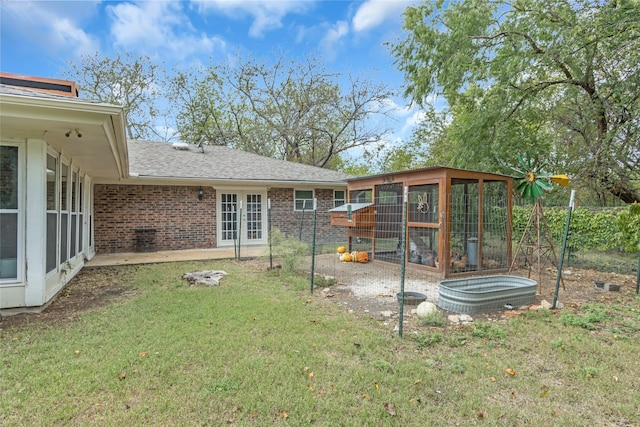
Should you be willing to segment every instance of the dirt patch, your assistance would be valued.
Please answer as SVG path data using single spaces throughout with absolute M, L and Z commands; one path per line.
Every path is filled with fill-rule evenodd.
M 351 312 L 369 316 L 390 326 L 397 327 L 399 306 L 396 294 L 400 291 L 400 268 L 390 263 L 378 262 L 363 264 L 332 262 L 328 259 L 319 263 L 318 273 L 338 279 L 336 285 L 322 289 L 316 293 L 318 298 L 327 299 L 344 306 Z M 565 268 L 559 290 L 558 301 L 563 307 L 578 307 L 586 303 L 600 302 L 605 304 L 631 298 L 635 295 L 636 280 L 635 276 L 571 268 Z M 438 304 L 438 285 L 440 278 L 423 270 L 407 268 L 405 272 L 405 291 L 424 293 L 428 301 Z M 558 271 L 553 268 L 542 268 L 540 281 L 536 270 L 521 269 L 511 272 L 513 275 L 530 278 L 540 283 L 536 303 L 540 304 L 543 300 L 552 303 Z M 504 311 L 471 315 L 474 320 L 498 320 L 513 317 L 514 312 Z M 596 287 L 595 281 L 621 285 L 618 292 L 604 290 Z M 410 312 L 415 306 L 405 305 L 405 320 L 410 324 L 417 319 Z M 444 315 L 454 314 L 441 310 Z
M 42 311 L 38 313 L 23 313 L 12 315 L 4 315 L 0 324 L 0 330 L 32 323 L 42 323 L 53 326 L 79 318 L 84 313 L 99 307 L 104 306 L 120 299 L 130 297 L 136 294 L 136 290 L 130 286 L 128 279 L 136 267 L 116 266 L 114 267 L 86 268 L 74 277 L 55 299 Z

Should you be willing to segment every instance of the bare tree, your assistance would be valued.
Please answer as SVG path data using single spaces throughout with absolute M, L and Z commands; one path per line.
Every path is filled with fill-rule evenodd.
M 382 84 L 375 84 L 366 78 L 345 77 L 328 71 L 313 58 L 298 63 L 280 57 L 271 65 L 260 63 L 253 59 L 242 60 L 238 57 L 233 65 L 210 66 L 198 74 L 179 73 L 172 83 L 172 97 L 178 107 L 178 129 L 185 139 L 195 142 L 204 137 L 211 143 L 231 146 L 240 149 L 287 160 L 323 167 L 334 166 L 343 152 L 356 147 L 364 147 L 381 142 L 389 130 L 380 118 L 389 112 L 387 99 L 393 94 Z
M 153 64 L 148 56 L 138 56 L 128 53 L 123 55 L 117 54 L 113 58 L 96 54 L 82 56 L 79 62 L 68 62 L 69 69 L 64 73 L 66 77 L 76 82 L 82 95 L 106 103 L 124 106 L 126 114 L 126 130 L 128 139 L 140 139 L 160 136 L 169 139 L 166 135 L 162 135 L 156 127 L 155 121 L 160 117 L 158 103 L 162 98 L 162 87 L 165 81 L 163 68 L 157 64 Z

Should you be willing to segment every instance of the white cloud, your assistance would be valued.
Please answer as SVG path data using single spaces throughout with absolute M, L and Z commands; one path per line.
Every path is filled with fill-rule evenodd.
M 59 57 L 61 52 L 70 52 L 77 55 L 99 51 L 99 41 L 82 29 L 82 23 L 95 12 L 98 2 L 81 2 L 70 4 L 66 2 L 48 2 L 36 1 L 8 2 L 0 2 L 3 31 L 9 31 L 35 43 L 47 46 L 48 52 Z
M 330 61 L 334 60 L 339 50 L 337 46 L 341 39 L 347 35 L 349 31 L 349 24 L 345 21 L 338 21 L 328 29 L 324 36 L 319 43 L 320 50 L 324 53 L 325 60 Z
M 413 129 L 423 121 L 425 120 L 426 114 L 424 110 L 414 110 L 405 120 L 403 125 L 400 131 L 400 135 L 405 137 L 410 136 Z
M 217 48 L 224 49 L 225 43 L 222 39 L 204 34 L 198 34 L 191 24 L 189 18 L 183 11 L 179 2 L 161 2 L 149 1 L 135 4 L 129 3 L 121 3 L 107 8 L 111 14 L 112 20 L 111 33 L 114 39 L 114 43 L 126 49 L 139 51 L 152 55 L 159 52 L 165 58 L 182 59 L 197 53 L 210 53 Z
M 402 13 L 408 6 L 416 1 L 400 0 L 367 0 L 359 7 L 352 20 L 352 25 L 355 32 L 367 31 L 380 25 L 386 20 L 390 20 L 399 21 Z
M 231 17 L 238 17 L 239 14 L 249 15 L 253 18 L 253 22 L 249 30 L 250 37 L 259 37 L 263 36 L 265 32 L 282 27 L 282 21 L 285 16 L 291 13 L 303 13 L 310 9 L 313 5 L 313 1 L 286 0 L 266 1 L 227 0 L 193 0 L 192 3 L 197 5 L 202 10 L 214 10 L 219 11 Z
M 87 54 L 91 54 L 99 50 L 99 41 L 93 37 L 89 35 L 83 30 L 76 26 L 69 20 L 65 18 L 63 19 L 53 20 L 51 23 L 53 31 L 54 43 L 59 46 L 65 46 L 71 49 L 77 57 Z

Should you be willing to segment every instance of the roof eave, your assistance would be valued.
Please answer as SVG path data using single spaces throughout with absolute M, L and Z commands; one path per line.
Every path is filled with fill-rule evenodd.
M 337 181 L 331 180 L 327 181 L 321 180 L 314 180 L 310 181 L 304 180 L 289 180 L 245 179 L 223 178 L 222 179 L 198 177 L 180 177 L 140 175 L 131 172 L 123 184 L 129 183 L 134 184 L 148 184 L 153 185 L 161 183 L 165 184 L 186 185 L 229 186 L 227 187 L 240 186 L 256 186 L 267 187 L 271 186 L 284 187 L 300 186 L 347 187 L 347 180 L 341 180 Z M 99 182 L 103 184 L 108 182 Z

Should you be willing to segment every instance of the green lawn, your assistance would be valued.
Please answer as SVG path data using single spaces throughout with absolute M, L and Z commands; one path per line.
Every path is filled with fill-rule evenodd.
M 308 294 L 308 280 L 277 270 L 269 272 L 253 263 L 226 261 L 160 264 L 135 267 L 118 267 L 126 272 L 128 292 L 115 303 L 83 313 L 81 317 L 51 325 L 41 323 L 0 330 L 0 425 L 117 425 L 271 425 L 382 426 L 386 425 L 633 426 L 640 425 L 640 299 L 635 294 L 622 297 L 615 306 L 590 305 L 573 312 L 531 312 L 508 322 L 480 323 L 453 328 L 434 318 L 424 323 L 418 333 L 406 333 L 403 339 L 373 319 L 357 317 L 342 307 Z M 222 287 L 189 287 L 180 274 L 201 269 L 222 269 L 231 273 L 222 280 Z

